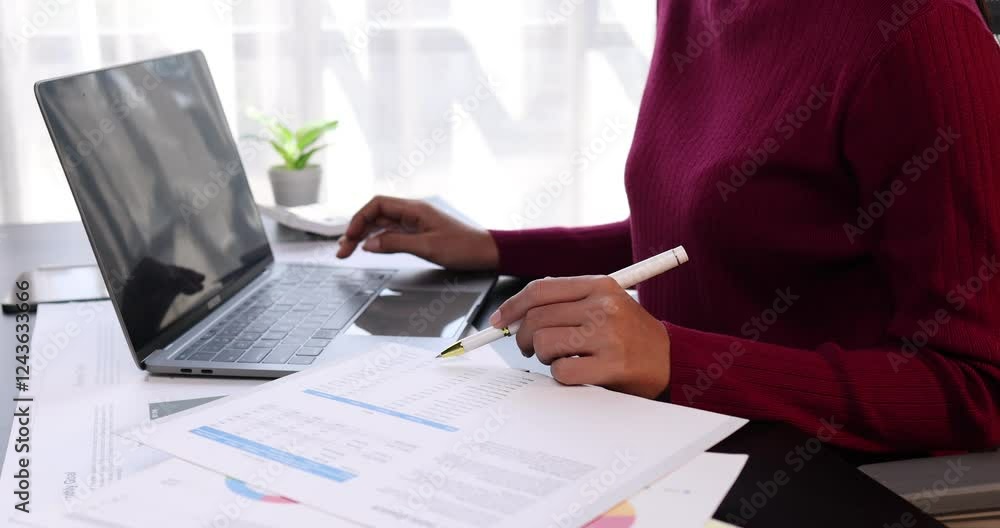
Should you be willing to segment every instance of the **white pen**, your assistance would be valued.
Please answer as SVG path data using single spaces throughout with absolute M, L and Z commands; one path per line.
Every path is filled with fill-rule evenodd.
M 675 268 L 688 261 L 688 256 L 682 245 L 629 266 L 610 275 L 621 287 L 627 289 L 641 282 Z M 440 358 L 455 357 L 505 337 L 509 337 L 518 331 L 521 321 L 517 321 L 508 326 L 501 329 L 490 327 L 465 338 L 452 345 L 436 357 Z

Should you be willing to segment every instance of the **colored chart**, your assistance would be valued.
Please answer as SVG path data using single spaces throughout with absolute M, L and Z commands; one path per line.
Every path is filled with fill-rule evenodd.
M 636 522 L 636 513 L 633 506 L 630 502 L 626 501 L 619 504 L 600 517 L 596 519 L 586 526 L 586 528 L 629 528 Z
M 278 504 L 295 504 L 296 501 L 281 496 L 273 495 L 268 495 L 253 489 L 242 481 L 227 477 L 225 482 L 228 489 L 233 492 L 239 495 L 255 501 Z

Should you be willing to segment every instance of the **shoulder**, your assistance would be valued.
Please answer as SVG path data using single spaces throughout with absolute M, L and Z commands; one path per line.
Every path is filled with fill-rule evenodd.
M 946 24 L 961 24 L 963 29 L 971 29 L 980 31 L 984 34 L 990 33 L 987 24 L 974 0 L 910 0 L 891 2 L 883 0 L 877 27 L 878 37 L 886 43 L 892 43 L 897 35 L 920 30 L 922 26 L 932 26 Z
M 1000 49 L 975 1 L 971 0 L 879 0 L 879 14 L 873 33 L 867 37 L 870 62 L 867 69 L 869 74 L 881 69 L 914 69 L 926 72 L 936 64 L 944 66 L 949 62 L 951 67 L 965 67 L 971 55 L 979 59 L 1000 54 Z
M 936 91 L 940 95 L 949 97 L 955 85 L 962 85 L 967 81 L 956 77 L 980 76 L 981 71 L 996 69 L 1000 55 L 1000 50 L 974 0 L 847 0 L 848 4 L 867 7 L 865 18 L 868 22 L 855 66 L 854 89 L 864 91 L 866 86 L 880 78 L 887 83 L 891 82 L 904 92 L 909 82 L 925 85 L 942 84 L 941 90 L 931 90 L 925 95 L 932 96 Z

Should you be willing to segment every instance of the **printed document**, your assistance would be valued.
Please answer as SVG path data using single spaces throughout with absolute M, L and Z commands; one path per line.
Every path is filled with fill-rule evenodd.
M 30 390 L 19 395 L 33 400 L 18 403 L 23 408 L 27 407 L 31 416 L 30 452 L 18 451 L 18 427 L 12 428 L 0 477 L 0 484 L 6 491 L 18 488 L 16 476 L 21 458 L 30 456 L 30 495 L 26 501 L 12 492 L 4 493 L 0 526 L 8 516 L 28 523 L 43 513 L 60 513 L 72 510 L 74 504 L 101 488 L 166 459 L 165 454 L 115 434 L 125 429 L 150 427 L 153 420 L 222 396 L 239 393 L 261 384 L 263 380 L 229 380 L 204 378 L 152 376 L 135 365 L 110 301 L 40 305 L 32 338 Z M 21 502 L 30 513 L 14 508 Z
M 89 528 L 99 526 L 111 526 L 129 528 L 200 528 L 212 526 L 242 526 L 263 527 L 292 526 L 306 528 L 357 527 L 361 526 L 300 504 L 291 499 L 261 491 L 248 484 L 177 459 L 170 459 L 99 492 L 78 507 L 72 516 L 44 519 L 44 528 Z M 673 528 L 701 528 L 714 512 L 745 464 L 746 455 L 703 453 L 684 466 L 588 524 L 586 528 L 651 528 L 669 525 Z
M 262 490 L 351 521 L 371 526 L 566 526 L 581 526 L 690 460 L 743 425 L 746 420 L 628 396 L 595 387 L 565 387 L 548 377 L 497 366 L 481 365 L 470 359 L 436 360 L 432 351 L 391 343 L 352 358 L 314 368 L 168 418 L 154 428 L 130 432 L 127 437 Z

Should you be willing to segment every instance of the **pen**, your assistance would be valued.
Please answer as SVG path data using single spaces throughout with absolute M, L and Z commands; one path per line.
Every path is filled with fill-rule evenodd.
M 670 270 L 688 261 L 688 256 L 682 245 L 629 266 L 610 275 L 621 287 L 627 289 L 641 282 Z M 437 358 L 443 358 L 456 357 L 497 340 L 516 334 L 522 322 L 518 321 L 501 329 L 490 327 L 460 340 L 443 351 Z

